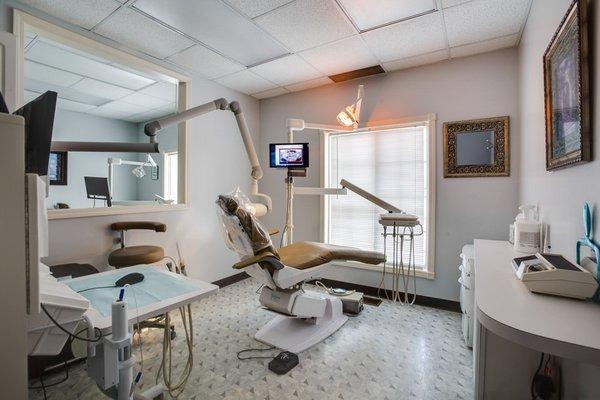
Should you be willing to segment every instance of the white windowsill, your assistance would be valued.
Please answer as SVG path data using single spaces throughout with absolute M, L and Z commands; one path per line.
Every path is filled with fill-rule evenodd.
M 378 272 L 383 272 L 383 265 L 373 265 L 359 262 L 339 261 L 332 261 L 331 265 L 360 269 Z M 416 269 L 416 273 L 415 273 L 417 277 L 431 280 L 435 280 L 435 272 L 432 272 L 421 269 Z M 386 268 L 386 273 L 391 273 L 391 266 L 389 263 Z M 412 277 L 412 270 L 411 275 Z
M 126 206 L 73 209 L 56 209 L 48 210 L 48 219 L 53 220 L 75 218 L 94 217 L 114 215 L 150 213 L 174 211 L 186 210 L 189 207 L 185 204 L 172 204 L 170 205 L 165 204 L 161 205 Z

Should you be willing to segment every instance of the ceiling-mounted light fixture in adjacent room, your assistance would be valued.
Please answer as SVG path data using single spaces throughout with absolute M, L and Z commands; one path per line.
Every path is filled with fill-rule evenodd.
M 342 109 L 337 116 L 337 120 L 341 125 L 345 127 L 358 126 L 360 115 L 362 101 L 364 93 L 364 85 L 358 85 L 358 92 L 356 102 Z

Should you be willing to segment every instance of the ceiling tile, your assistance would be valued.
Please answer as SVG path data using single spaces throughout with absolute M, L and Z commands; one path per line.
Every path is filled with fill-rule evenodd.
M 291 84 L 316 78 L 323 75 L 322 74 L 297 55 L 291 55 L 251 68 L 250 70 L 255 73 L 264 78 L 279 85 L 284 85 Z
M 26 54 L 27 59 L 58 68 L 62 70 L 67 71 L 99 80 L 111 83 L 131 89 L 137 90 L 156 82 L 153 80 L 124 70 L 112 65 L 108 65 L 95 59 L 88 58 L 83 52 L 76 53 L 66 50 L 66 46 L 59 48 L 44 42 L 36 42 Z
M 442 20 L 440 11 L 406 21 L 378 29 L 367 32 L 361 35 L 371 50 L 381 61 L 386 62 L 432 52 L 446 48 L 446 44 Z
M 298 0 L 257 18 L 255 21 L 290 49 L 295 52 L 307 49 L 353 35 L 356 31 L 333 0 Z
M 320 71 L 327 75 L 332 75 L 379 64 L 379 61 L 374 57 L 369 49 L 358 35 L 305 51 L 299 54 L 303 58 Z
M 204 0 L 200 3 L 187 0 L 136 0 L 134 7 L 195 39 L 246 66 L 255 65 L 288 53 L 284 47 L 261 29 L 253 22 L 244 17 L 220 0 Z
M 170 101 L 161 99 L 138 92 L 129 95 L 120 99 L 123 101 L 134 105 L 138 105 L 144 107 L 148 110 L 166 106 L 172 102 Z
M 132 115 L 137 114 L 143 113 L 151 110 L 152 107 L 143 106 L 138 104 L 133 104 L 120 100 L 116 100 L 118 101 L 113 101 L 102 105 L 102 107 L 108 109 L 130 114 Z
M 516 34 L 481 42 L 455 47 L 450 49 L 450 54 L 452 58 L 463 57 L 496 50 L 515 46 L 519 38 L 519 34 Z
M 387 24 L 413 17 L 436 9 L 436 5 L 434 0 L 405 0 L 401 1 L 395 0 L 338 0 L 339 3 L 350 17 L 358 28 L 363 31 Z
M 60 109 L 77 112 L 86 112 L 96 107 L 93 105 L 78 102 L 62 98 L 58 98 L 56 107 Z
M 81 80 L 83 77 L 75 74 L 50 67 L 34 62 L 26 60 L 24 67 L 25 77 L 28 78 L 40 81 L 44 81 L 54 85 L 66 87 L 70 86 Z
M 84 93 L 109 99 L 114 100 L 119 99 L 130 94 L 135 92 L 128 89 L 106 83 L 89 78 L 85 78 L 71 87 L 74 89 L 80 91 Z
M 519 33 L 524 25 L 531 0 L 481 0 L 467 3 L 444 10 L 444 15 L 449 43 L 452 47 L 509 35 Z
M 432 53 L 416 56 L 394 61 L 384 63 L 383 66 L 386 71 L 392 71 L 405 69 L 423 65 L 430 64 L 445 60 L 449 58 L 447 50 L 440 50 Z
M 277 87 L 279 88 L 272 89 L 254 94 L 252 96 L 258 99 L 263 99 L 277 96 L 285 94 L 287 94 L 290 92 L 286 89 L 281 87 Z
M 334 82 L 327 77 L 323 77 L 316 79 L 312 80 L 291 85 L 287 85 L 285 88 L 293 92 L 305 90 L 331 84 Z
M 217 79 L 216 82 L 233 89 L 248 94 L 252 94 L 262 92 L 276 87 L 277 85 L 259 76 L 248 70 L 245 70 Z
M 251 18 L 254 18 L 290 2 L 294 0 L 224 0 L 239 11 Z
M 80 26 L 86 29 L 90 29 L 107 17 L 121 5 L 113 0 L 21 0 L 19 1 L 67 22 Z
M 146 88 L 139 91 L 141 93 L 155 97 L 172 102 L 177 102 L 177 85 L 172 83 L 166 82 L 158 82 Z
M 90 110 L 86 112 L 86 113 L 106 118 L 120 120 L 126 118 L 130 116 L 130 114 L 101 106 Z
M 465 3 L 472 1 L 474 0 L 441 0 L 442 2 L 442 8 L 448 8 Z
M 79 91 L 70 87 L 66 88 L 35 80 L 24 78 L 24 89 L 39 93 L 43 93 L 49 90 L 57 92 L 61 98 L 63 98 L 87 104 L 100 105 L 105 103 L 109 100 L 96 94 L 90 94 Z
M 36 92 L 28 90 L 24 90 L 24 97 L 23 95 L 24 104 L 25 104 L 35 99 L 41 95 L 41 93 Z
M 126 46 L 158 58 L 163 59 L 193 45 L 194 42 L 166 27 L 137 12 L 132 9 L 124 7 L 113 14 L 94 29 L 95 32 Z
M 233 73 L 245 69 L 245 67 L 224 57 L 201 45 L 197 45 L 171 56 L 168 60 L 190 71 L 197 73 L 210 79 L 212 79 Z
M 152 110 L 144 113 L 138 114 L 132 117 L 133 118 L 138 122 L 146 122 L 158 119 L 169 115 L 173 113 L 173 111 L 161 108 L 161 109 Z

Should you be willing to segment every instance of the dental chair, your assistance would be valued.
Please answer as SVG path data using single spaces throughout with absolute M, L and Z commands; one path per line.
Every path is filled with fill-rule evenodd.
M 279 314 L 258 331 L 255 336 L 256 340 L 283 350 L 295 353 L 300 353 L 330 336 L 349 319 L 342 313 L 342 303 L 339 298 L 320 292 L 304 290 L 303 283 L 321 277 L 329 262 L 338 260 L 349 261 L 357 261 L 375 265 L 384 262 L 385 258 L 382 253 L 320 243 L 308 242 L 298 242 L 275 250 L 268 232 L 252 214 L 242 196 L 222 196 L 217 199 L 218 209 L 228 247 L 237 252 L 241 259 L 233 268 L 243 270 L 263 284 L 259 301 L 266 308 Z

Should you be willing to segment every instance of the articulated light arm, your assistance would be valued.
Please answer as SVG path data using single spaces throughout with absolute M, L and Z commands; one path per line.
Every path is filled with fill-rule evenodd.
M 340 185 L 344 188 L 348 189 L 369 201 L 385 210 L 390 213 L 401 213 L 401 210 L 380 198 L 353 184 L 349 182 L 344 179 L 340 180 Z
M 256 216 L 261 216 L 271 211 L 272 207 L 271 197 L 258 192 L 258 181 L 262 178 L 263 174 L 251 136 L 243 113 L 239 103 L 235 101 L 230 103 L 225 98 L 220 98 L 208 103 L 147 123 L 144 128 L 145 134 L 150 137 L 150 142 L 154 144 L 157 135 L 159 131 L 165 128 L 217 110 L 230 110 L 235 116 L 236 120 L 244 145 L 249 160 L 252 168 L 251 173 L 252 184 L 251 189 L 251 197 L 258 202 L 253 204 Z

